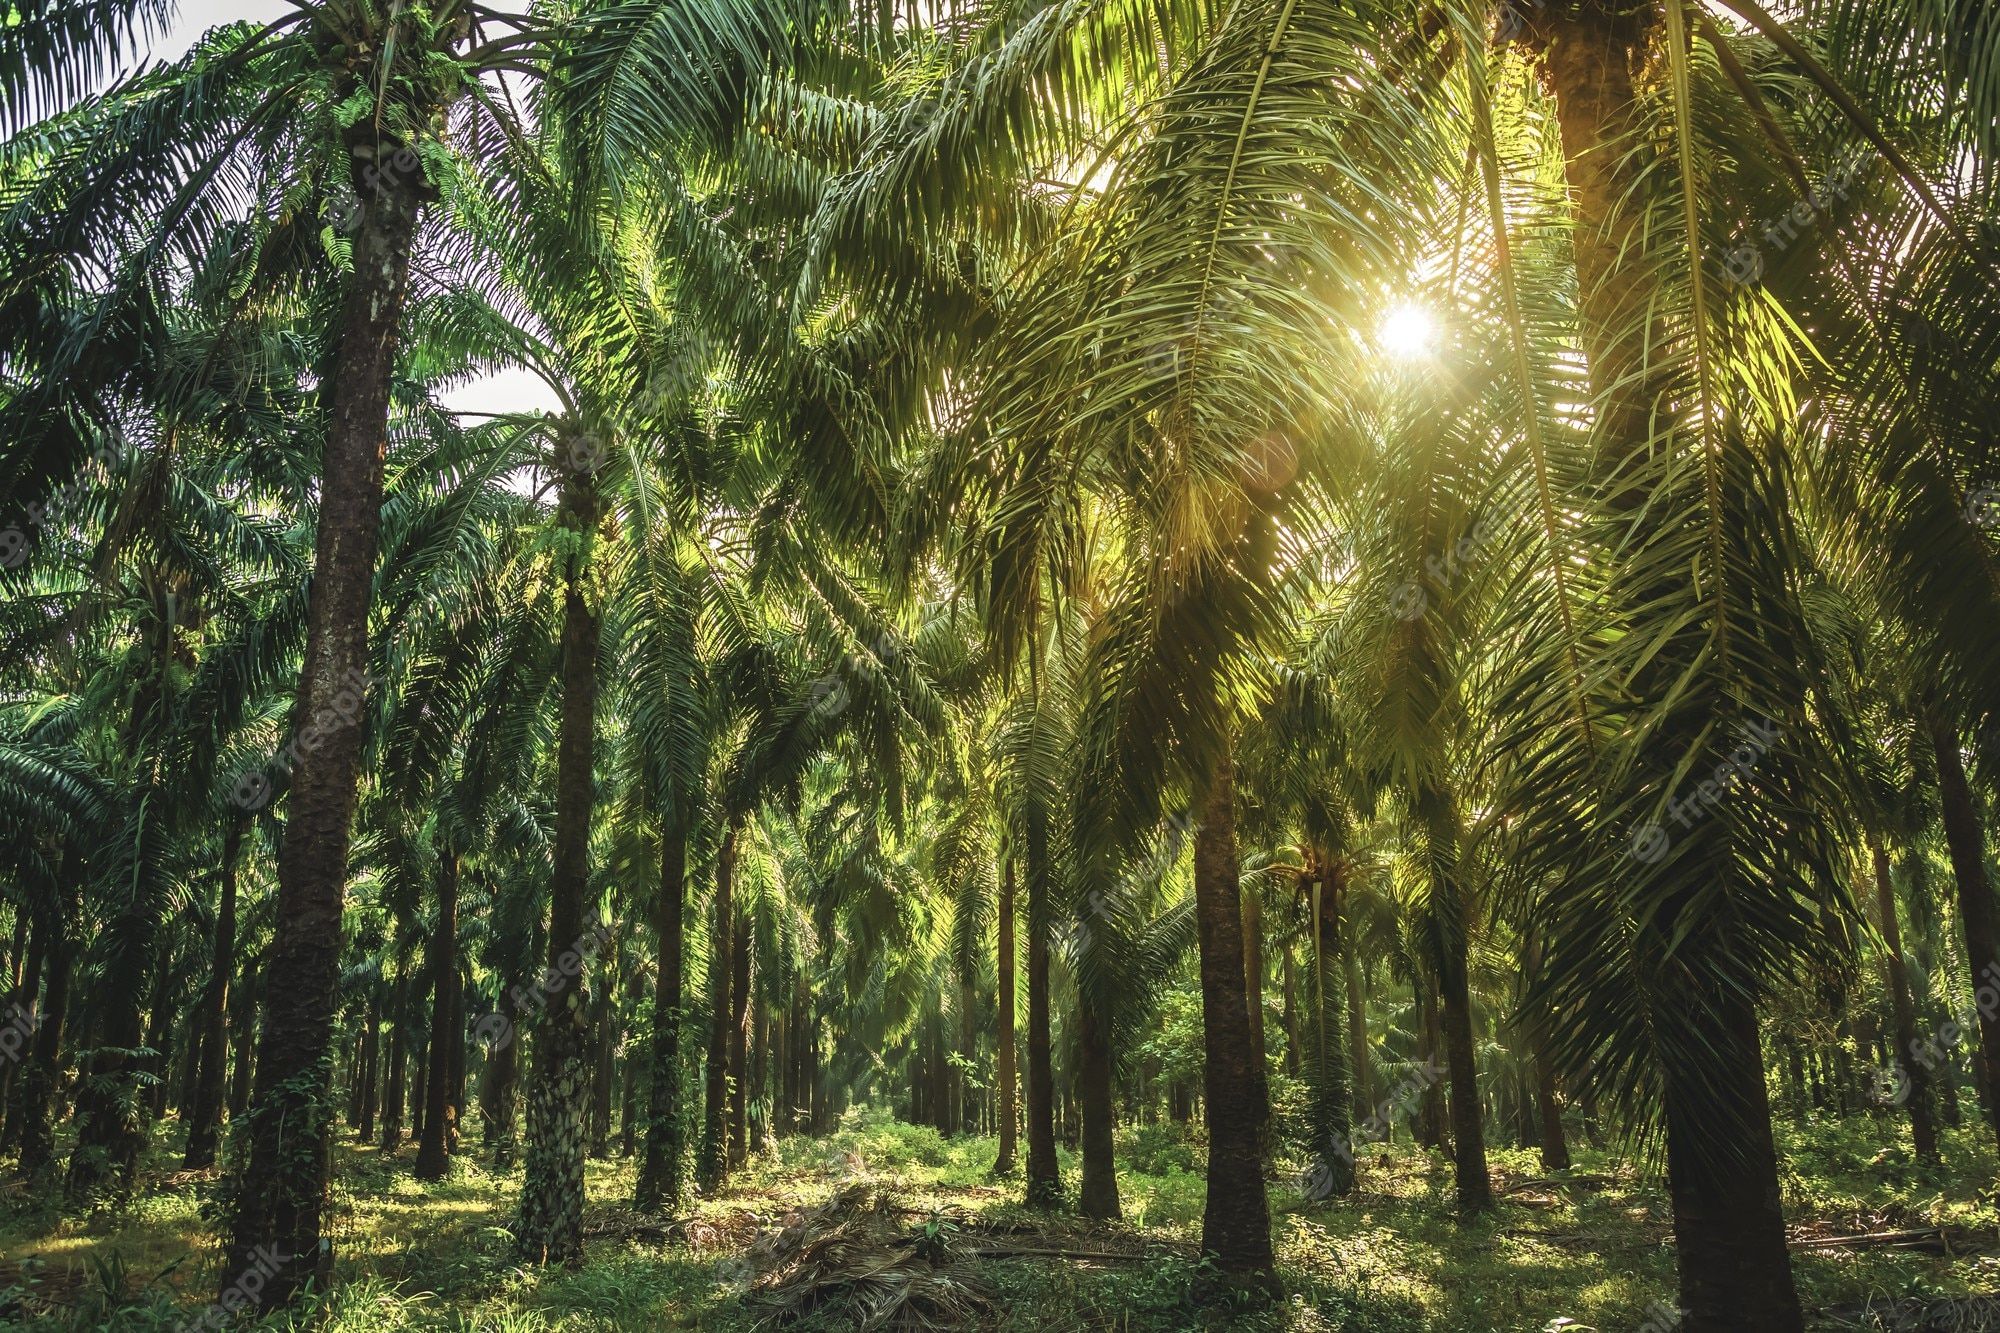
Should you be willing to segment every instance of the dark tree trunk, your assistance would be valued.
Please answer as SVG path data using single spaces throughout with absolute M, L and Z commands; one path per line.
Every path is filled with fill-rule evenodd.
M 1450 1112 L 1457 1202 L 1460 1213 L 1469 1215 L 1490 1209 L 1493 1201 L 1486 1159 L 1471 1007 L 1469 960 L 1472 907 L 1459 873 L 1460 833 L 1456 806 L 1448 795 L 1432 794 L 1426 814 L 1433 857 L 1443 851 L 1445 868 L 1432 889 L 1431 924 L 1432 966 L 1436 976 L 1445 1059 L 1450 1085 Z
M 412 1138 L 420 1143 L 424 1137 L 427 1105 L 426 1094 L 430 1082 L 432 1043 L 430 1035 L 427 1031 L 419 1041 L 416 1056 L 416 1077 L 409 1089 L 410 1101 L 409 1110 L 412 1126 Z
M 1443 1044 L 1437 1003 L 1434 991 L 1430 986 L 1419 984 L 1419 1026 L 1417 1051 L 1423 1076 L 1416 1125 L 1416 1136 L 1419 1144 L 1428 1149 L 1442 1148 L 1446 1141 L 1444 1082 L 1436 1075 L 1444 1067 L 1441 1058 Z
M 486 1143 L 491 1150 L 494 1166 L 501 1170 L 511 1169 L 518 1149 L 517 1096 L 521 1025 L 528 1017 L 519 1012 L 511 993 L 503 992 L 495 1005 L 501 1021 L 483 1020 L 496 1034 L 490 1047 L 481 1098 Z
M 676 1212 L 682 1204 L 684 1153 L 679 1042 L 684 988 L 684 937 L 686 832 L 675 825 L 663 831 L 661 878 L 655 904 L 654 925 L 659 951 L 655 993 L 646 1144 L 634 1204 L 642 1213 Z
M 388 1072 L 382 1108 L 382 1133 L 380 1149 L 384 1154 L 393 1154 L 401 1144 L 405 1115 L 405 1080 L 408 1057 L 407 980 L 401 967 L 391 989 L 389 1010 L 392 1027 Z
M 378 978 L 370 981 L 366 1006 L 362 1059 L 360 1109 L 356 1124 L 357 1140 L 364 1144 L 373 1141 L 377 1110 L 380 1098 L 381 1035 L 381 1014 Z
M 210 974 L 200 1002 L 196 1092 L 189 1118 L 189 1135 L 183 1166 L 190 1171 L 214 1165 L 223 1100 L 226 1053 L 225 1017 L 228 999 L 228 981 L 234 967 L 239 855 L 246 825 L 243 820 L 231 819 L 224 834 L 218 908 L 212 945 Z
M 1706 1059 L 1701 1077 L 1677 1078 L 1669 1068 L 1664 1086 L 1670 1187 L 1680 1270 L 1681 1328 L 1690 1333 L 1731 1333 L 1745 1329 L 1798 1333 L 1804 1326 L 1792 1274 L 1776 1182 L 1776 1162 L 1755 1010 L 1737 998 L 1717 1000 L 1711 1008 L 1728 1040 Z
M 970 1136 L 979 1132 L 979 1099 L 976 1094 L 973 1078 L 977 1054 L 977 1001 L 973 977 L 969 971 L 960 979 L 958 1008 L 960 1024 L 959 1049 L 960 1062 L 956 1078 L 959 1109 L 957 1130 Z
M 363 736 L 367 629 L 378 540 L 390 388 L 423 188 L 422 170 L 368 174 L 370 163 L 353 157 L 353 186 L 363 203 L 330 395 L 304 665 L 292 716 L 299 761 L 291 775 L 268 972 L 284 980 L 267 995 L 250 1126 L 249 1162 L 236 1192 L 236 1215 L 218 1286 L 227 1293 L 253 1271 L 267 1276 L 253 1306 L 261 1314 L 290 1304 L 307 1283 L 326 1287 L 334 1257 L 321 1232 L 327 1194 L 330 1049 L 339 986 L 343 898 Z M 365 119 L 347 133 L 349 151 L 379 153 L 384 148 Z
M 748 1053 L 750 1091 L 748 1096 L 749 1146 L 751 1151 L 760 1151 L 769 1142 L 769 1124 L 766 1110 L 767 1100 L 768 1061 L 771 1035 L 769 1006 L 761 984 L 752 995 L 752 1033 Z
M 6 1017 L 16 1025 L 35 1022 L 47 944 L 47 931 L 33 919 L 34 915 L 24 906 L 16 909 L 15 942 L 11 979 L 12 995 Z M 17 1025 L 15 1047 L 0 1064 L 0 1107 L 4 1107 L 4 1116 L 0 1118 L 0 1157 L 16 1148 L 22 1128 L 20 1071 L 34 1059 L 34 1033 Z M 23 936 L 31 925 L 33 931 Z
M 451 1140 L 456 1136 L 451 1103 L 452 1071 L 451 1046 L 460 1039 L 455 1022 L 455 1000 L 457 985 L 457 918 L 460 865 L 457 853 L 447 849 L 440 854 L 437 888 L 437 908 L 428 949 L 428 970 L 432 976 L 431 1051 L 422 1091 L 424 1107 L 423 1125 L 413 1172 L 419 1180 L 441 1180 L 448 1174 Z
M 1312 956 L 1308 999 L 1311 1035 L 1303 1066 L 1309 1089 L 1308 1107 L 1312 1133 L 1313 1164 L 1303 1184 L 1301 1193 L 1313 1200 L 1347 1196 L 1354 1188 L 1356 1165 L 1355 1142 L 1342 1013 L 1341 965 L 1346 950 L 1341 928 L 1341 905 L 1344 895 L 1346 866 L 1321 854 L 1310 890 Z
M 257 1032 L 257 975 L 261 960 L 254 954 L 245 959 L 242 983 L 236 989 L 230 1007 L 233 1011 L 229 1023 L 234 1044 L 234 1063 L 230 1081 L 229 1118 L 233 1123 L 244 1114 L 249 1104 L 253 1082 Z
M 1014 935 L 1015 859 L 1010 856 L 1005 859 L 999 895 L 997 961 L 998 988 L 996 1081 L 999 1146 L 993 1172 L 997 1176 L 1010 1176 L 1016 1169 L 1017 1144 L 1015 1042 L 1015 950 Z
M 704 1125 L 697 1176 L 704 1190 L 712 1191 L 727 1178 L 729 1026 L 734 1010 L 730 995 L 734 910 L 732 886 L 736 826 L 733 820 L 726 830 L 716 860 L 716 879 L 711 928 L 709 980 L 711 1017 L 705 1076 Z
M 1961 758 L 1958 737 L 1937 706 L 1926 708 L 1926 717 L 1936 761 L 1944 827 L 1954 873 L 1972 988 L 1977 996 L 1983 987 L 2000 985 L 2000 935 L 1996 935 L 1994 898 L 1986 869 L 1983 831 Z M 1976 1003 L 1979 1039 L 1972 1064 L 1990 1125 L 2000 1126 L 2000 1004 Z
M 1242 930 L 1246 1003 L 1249 1016 L 1251 1049 L 1259 1068 L 1268 1071 L 1268 1058 L 1265 1028 L 1263 932 L 1261 897 L 1255 892 L 1244 894 L 1239 891 L 1242 907 Z
M 1225 752 L 1208 775 L 1195 851 L 1195 909 L 1203 1006 L 1205 1102 L 1210 1140 L 1202 1246 L 1223 1272 L 1268 1275 L 1275 1271 L 1263 1168 L 1270 1111 L 1266 1073 L 1254 1055 L 1244 984 L 1245 955 L 1233 808 L 1233 767 Z
M 1296 967 L 1292 942 L 1288 937 L 1281 946 L 1281 974 L 1282 1028 L 1285 1039 L 1283 1065 L 1286 1075 L 1296 1078 L 1301 1074 L 1301 1034 L 1299 1022 Z
M 529 1263 L 577 1264 L 582 1260 L 582 1212 L 584 1200 L 584 1112 L 589 1080 L 589 970 L 602 935 L 587 916 L 600 620 L 590 591 L 590 549 L 603 510 L 588 472 L 570 465 L 589 453 L 564 440 L 558 521 L 577 543 L 566 569 L 561 654 L 562 692 L 558 753 L 548 972 L 562 981 L 539 1017 L 528 1105 L 528 1131 L 523 1192 L 515 1231 L 517 1256 Z
M 1113 1097 L 1112 1017 L 1106 1000 L 1080 994 L 1077 1014 L 1079 1072 L 1078 1078 L 1081 1119 L 1082 1173 L 1078 1206 L 1085 1217 L 1115 1220 L 1121 1216 L 1114 1157 L 1115 1107 Z
M 749 1005 L 752 965 L 751 929 L 747 913 L 739 911 L 732 937 L 732 970 L 728 1063 L 730 1083 L 728 1160 L 731 1168 L 743 1165 L 747 1159 L 747 1103 L 749 1088 L 747 1061 Z
M 53 1105 L 58 1081 L 72 967 L 71 945 L 63 915 L 67 910 L 67 903 L 56 912 L 38 916 L 34 929 L 42 941 L 43 994 L 30 1057 L 23 1068 L 18 1093 L 20 1111 L 19 1172 L 32 1182 L 45 1182 L 53 1173 L 56 1161 L 53 1131 Z M 63 875 L 67 878 L 71 861 L 65 855 Z
M 592 1027 L 594 1052 L 589 1123 L 589 1156 L 600 1161 L 609 1157 L 611 1118 L 615 1068 L 616 1022 L 612 980 L 607 978 L 599 990 Z
M 1903 952 L 1895 892 L 1889 859 L 1878 837 L 1870 836 L 1869 849 L 1877 897 L 1878 921 L 1884 944 L 1883 958 L 1886 981 L 1892 1000 L 1893 1026 L 1892 1056 L 1901 1073 L 1911 1124 L 1915 1154 L 1920 1161 L 1933 1164 L 1940 1161 L 1932 1094 L 1930 1064 L 1920 1058 L 1916 1032 L 1916 1011 Z
M 1059 1205 L 1062 1195 L 1055 1144 L 1054 1099 L 1049 1004 L 1050 859 L 1045 812 L 1031 806 L 1026 816 L 1025 865 L 1028 888 L 1027 917 L 1028 1048 L 1025 1108 L 1027 1125 L 1026 1200 L 1030 1207 L 1050 1208 Z
M 1364 1119 L 1374 1113 L 1376 1105 L 1371 1054 L 1368 1036 L 1364 980 L 1357 955 L 1358 947 L 1352 922 L 1344 916 L 1342 927 L 1345 945 L 1341 959 L 1346 996 L 1345 1010 L 1348 1032 L 1350 1073 L 1356 1114 Z
M 165 1115 L 174 1048 L 173 1039 L 174 995 L 172 985 L 172 943 L 170 934 L 164 933 L 159 943 L 151 993 L 152 1008 L 144 1045 L 156 1053 L 144 1062 L 157 1079 L 145 1091 L 147 1112 L 154 1121 Z M 143 1150 L 145 1141 L 143 1134 L 136 1145 Z

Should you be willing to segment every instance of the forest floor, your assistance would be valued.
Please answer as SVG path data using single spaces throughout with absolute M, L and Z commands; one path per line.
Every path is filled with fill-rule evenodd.
M 628 1210 L 635 1164 L 622 1158 L 589 1162 L 588 1259 L 578 1270 L 539 1272 L 514 1265 L 504 1229 L 516 1203 L 520 1175 L 491 1173 L 463 1157 L 449 1181 L 426 1186 L 409 1178 L 410 1148 L 391 1160 L 345 1142 L 339 1149 L 332 1230 L 339 1279 L 321 1327 L 340 1333 L 438 1329 L 482 1333 L 664 1328 L 747 1329 L 779 1312 L 841 1297 L 909 1302 L 908 1311 L 960 1310 L 966 1328 L 1036 1330 L 1227 1328 L 1425 1333 L 1575 1333 L 1670 1329 L 1673 1256 L 1664 1190 L 1611 1157 L 1584 1150 L 1566 1178 L 1547 1179 L 1529 1152 L 1495 1151 L 1496 1212 L 1468 1225 L 1453 1217 L 1449 1165 L 1406 1145 L 1370 1147 L 1357 1193 L 1345 1201 L 1307 1206 L 1283 1174 L 1273 1186 L 1274 1231 L 1286 1292 L 1273 1304 L 1229 1303 L 1200 1270 L 1195 1251 L 1203 1199 L 1200 1147 L 1171 1124 L 1122 1132 L 1118 1162 L 1126 1221 L 1115 1226 L 1029 1213 L 1017 1205 L 1019 1183 L 989 1179 L 995 1144 L 852 1113 L 832 1138 L 787 1140 L 667 1230 Z M 1968 1128 L 1951 1135 L 1945 1169 L 1918 1173 L 1884 1121 L 1860 1117 L 1779 1128 L 1797 1273 L 1813 1329 L 2000 1329 L 2000 1254 L 1986 1137 Z M 0 1327 L 184 1329 L 213 1295 L 216 1241 L 202 1203 L 214 1177 L 175 1174 L 164 1155 L 137 1203 L 121 1215 L 75 1221 L 15 1184 L 0 1190 Z M 1940 1239 L 1903 1238 L 1953 1251 L 1824 1244 L 1825 1239 L 1943 1229 Z M 853 1328 L 853 1307 L 830 1303 L 795 1328 Z

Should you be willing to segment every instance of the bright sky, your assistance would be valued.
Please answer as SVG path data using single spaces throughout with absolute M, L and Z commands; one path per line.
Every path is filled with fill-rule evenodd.
M 266 24 L 293 8 L 283 0 L 183 0 L 173 27 L 152 48 L 151 55 L 157 59 L 172 59 L 186 52 L 205 30 L 223 24 L 246 20 Z M 445 407 L 462 412 L 497 413 L 540 409 L 553 411 L 559 406 L 555 397 L 537 377 L 527 371 L 510 371 L 491 376 L 444 396 Z M 493 6 L 504 11 L 516 6 L 502 4 Z

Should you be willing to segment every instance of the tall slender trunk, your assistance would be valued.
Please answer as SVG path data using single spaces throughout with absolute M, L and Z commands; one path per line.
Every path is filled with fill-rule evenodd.
M 1004 862 L 998 903 L 997 944 L 997 974 L 998 978 L 996 1084 L 999 1146 L 992 1174 L 1009 1177 L 1015 1170 L 1017 1150 L 1015 1039 L 1015 943 L 1014 939 L 1015 859 L 1009 855 Z
M 1424 1072 L 1415 1129 L 1417 1142 L 1428 1150 L 1442 1147 L 1446 1141 L 1444 1082 L 1432 1075 L 1440 1068 L 1443 1039 L 1434 985 L 1420 982 L 1418 999 L 1419 1025 L 1417 1036 L 1417 1053 L 1420 1067 Z
M 749 1149 L 758 1152 L 769 1142 L 769 1128 L 766 1093 L 768 1074 L 768 1061 L 771 1035 L 769 1007 L 763 985 L 753 988 L 750 1042 L 748 1052 L 749 1092 L 747 1110 L 749 1121 Z
M 584 1191 L 584 1102 L 589 1080 L 589 971 L 600 935 L 587 919 L 600 618 L 592 600 L 590 548 L 603 510 L 589 472 L 570 464 L 589 453 L 564 440 L 558 520 L 577 542 L 566 569 L 561 654 L 562 692 L 558 744 L 548 972 L 564 981 L 539 1018 L 528 1102 L 528 1129 L 523 1190 L 515 1232 L 517 1254 L 525 1262 L 571 1264 L 581 1262 Z
M 11 1003 L 9 1013 L 17 1017 L 35 1013 L 39 1002 L 48 933 L 25 905 L 16 911 Z M 34 1059 L 34 1037 L 28 1035 L 20 1051 L 0 1065 L 0 1107 L 4 1107 L 4 1116 L 0 1116 L 0 1157 L 13 1150 L 20 1138 L 22 1127 L 21 1070 Z
M 734 1011 L 730 996 L 732 967 L 733 885 L 736 827 L 732 819 L 717 851 L 713 916 L 711 924 L 709 980 L 711 1017 L 705 1076 L 704 1126 L 698 1165 L 698 1179 L 704 1190 L 713 1190 L 727 1178 L 729 1023 Z
M 389 1011 L 392 1029 L 388 1071 L 382 1109 L 382 1134 L 379 1149 L 385 1154 L 392 1154 L 401 1145 L 405 1114 L 405 1080 L 408 1057 L 407 980 L 404 968 L 399 965 L 396 978 L 390 990 Z
M 1351 915 L 1346 911 L 1347 895 L 1343 892 L 1341 922 L 1343 946 L 1341 960 L 1349 1050 L 1349 1065 L 1355 1115 L 1365 1118 L 1373 1113 L 1376 1105 L 1372 1061 L 1367 1027 L 1366 992 L 1362 970 L 1359 963 L 1356 934 Z
M 214 1164 L 224 1091 L 224 1070 L 226 1057 L 225 1024 L 230 976 L 234 962 L 238 881 L 238 860 L 247 822 L 231 818 L 224 832 L 218 908 L 212 945 L 210 974 L 203 993 L 199 1014 L 198 1071 L 194 1104 L 189 1116 L 189 1137 L 183 1165 L 188 1170 L 204 1169 Z
M 1245 994 L 1249 1017 L 1251 1049 L 1259 1068 L 1268 1071 L 1268 1057 L 1265 1027 L 1263 932 L 1261 896 L 1255 891 L 1245 894 L 1239 891 L 1242 904 L 1242 927 Z
M 1298 1077 L 1302 1069 L 1301 1028 L 1299 1020 L 1296 966 L 1292 941 L 1288 936 L 1282 943 L 1280 952 L 1281 972 L 1282 1028 L 1285 1039 L 1285 1050 L 1283 1060 L 1284 1072 L 1291 1077 Z
M 739 910 L 732 936 L 732 973 L 728 1055 L 730 1084 L 729 1163 L 732 1168 L 744 1164 L 747 1159 L 747 1101 L 749 1090 L 747 1062 L 749 997 L 752 967 L 752 949 L 750 925 L 747 913 Z
M 960 1064 L 957 1069 L 959 1109 L 957 1129 L 967 1135 L 979 1133 L 979 1102 L 973 1083 L 973 1074 L 977 1053 L 977 1000 L 973 974 L 968 966 L 960 978 L 958 1007 Z
M 634 1204 L 642 1212 L 676 1212 L 682 1204 L 684 1145 L 679 1044 L 684 981 L 686 829 L 671 823 L 662 830 L 660 883 L 654 906 L 654 925 L 660 959 L 656 970 L 648 1118 L 644 1153 Z
M 431 1044 L 433 1056 L 427 1065 L 423 1093 L 425 1107 L 423 1129 L 413 1170 L 416 1179 L 442 1180 L 449 1172 L 449 1141 L 452 1137 L 451 1071 L 450 1045 L 461 1039 L 454 1022 L 457 981 L 457 915 L 460 866 L 458 853 L 448 848 L 440 853 L 437 887 L 437 907 L 429 946 L 428 969 L 432 977 Z
M 366 117 L 346 135 L 363 220 L 355 238 L 325 439 L 304 664 L 293 713 L 294 731 L 314 736 L 291 775 L 268 972 L 285 982 L 268 988 L 250 1124 L 250 1159 L 238 1186 L 230 1245 L 218 1281 L 223 1293 L 273 1266 L 253 1305 L 260 1314 L 290 1304 L 307 1283 L 326 1287 L 334 1258 L 321 1233 L 327 1194 L 330 1050 L 339 983 L 344 888 L 362 742 L 368 619 L 379 532 L 390 388 L 423 188 L 422 170 L 375 173 L 361 155 L 383 151 Z
M 1493 1202 L 1486 1158 L 1470 996 L 1469 961 L 1472 909 L 1459 864 L 1461 841 L 1456 803 L 1448 793 L 1432 792 L 1425 813 L 1432 855 L 1444 865 L 1432 888 L 1430 933 L 1448 1075 L 1457 1205 L 1463 1215 L 1489 1210 Z
M 369 983 L 364 1022 L 360 1101 L 359 1114 L 355 1124 L 357 1141 L 364 1144 L 372 1142 L 380 1096 L 381 1035 L 380 980 L 374 977 Z
M 1313 1140 L 1313 1164 L 1301 1187 L 1306 1198 L 1315 1200 L 1351 1194 L 1355 1180 L 1356 1158 L 1344 1029 L 1341 966 L 1346 951 L 1340 925 L 1346 865 L 1322 854 L 1316 858 L 1316 874 L 1309 874 L 1312 946 L 1309 995 L 1310 1031 L 1303 1067 L 1309 1086 L 1309 1114 Z
M 174 1055 L 173 1035 L 174 995 L 172 984 L 172 938 L 170 932 L 163 932 L 158 945 L 151 992 L 152 1009 L 147 1027 L 145 1046 L 156 1053 L 145 1061 L 156 1081 L 145 1089 L 146 1109 L 154 1121 L 165 1115 L 168 1092 L 171 1086 L 170 1071 Z M 145 1140 L 142 1134 L 137 1146 L 143 1150 Z
M 1960 754 L 1958 735 L 1935 704 L 1924 711 L 1936 761 L 1943 822 L 1956 885 L 1968 965 L 1974 992 L 2000 981 L 2000 934 L 1996 934 L 1994 895 L 1986 871 L 1983 831 Z M 1972 1062 L 1991 1127 L 2000 1127 L 2000 1005 L 1982 1003 L 1974 1006 L 1978 1021 L 1979 1043 Z
M 1082 1173 L 1078 1206 L 1084 1216 L 1101 1219 L 1118 1219 L 1121 1215 L 1114 1156 L 1115 1105 L 1113 1095 L 1112 1015 L 1108 997 L 1089 995 L 1088 988 L 1080 985 L 1077 1015 L 1078 1043 L 1078 1088 L 1081 1116 Z
M 608 976 L 598 992 L 592 1024 L 593 1064 L 589 1120 L 588 1156 L 600 1160 L 609 1157 L 616 1032 L 616 1007 L 613 1002 L 614 984 Z
M 1225 751 L 1206 776 L 1202 815 L 1195 848 L 1195 909 L 1204 1030 L 1204 1085 L 1209 1141 L 1202 1247 L 1225 1272 L 1267 1275 L 1275 1271 L 1263 1168 L 1270 1111 L 1266 1072 L 1255 1057 L 1244 983 L 1245 958 L 1233 805 L 1233 765 Z
M 72 967 L 72 947 L 64 917 L 70 909 L 67 899 L 53 911 L 37 917 L 35 931 L 42 941 L 43 994 L 30 1058 L 22 1070 L 19 1088 L 19 1170 L 29 1181 L 44 1182 L 53 1172 L 56 1160 L 53 1132 L 53 1105 L 58 1081 Z M 61 873 L 67 881 L 73 862 L 66 852 Z
M 492 1044 L 481 1094 L 481 1106 L 485 1129 L 485 1141 L 491 1151 L 495 1169 L 511 1169 L 518 1150 L 517 1091 L 518 1087 L 521 1026 L 528 1018 L 520 1012 L 511 993 L 503 991 L 495 1004 L 503 1023 L 488 1025 L 497 1028 L 499 1039 Z
M 261 959 L 254 953 L 245 959 L 242 981 L 231 998 L 229 1026 L 232 1032 L 234 1060 L 230 1081 L 228 1114 L 232 1124 L 243 1116 L 249 1104 L 253 1085 L 257 1032 L 257 981 Z
M 1025 865 L 1028 889 L 1027 914 L 1028 1056 L 1025 1106 L 1027 1125 L 1026 1201 L 1030 1207 L 1055 1207 L 1062 1199 L 1055 1143 L 1054 1098 L 1049 1006 L 1050 856 L 1046 813 L 1038 806 L 1031 806 L 1026 816 Z
M 1871 834 L 1867 842 L 1875 884 L 1879 925 L 1883 939 L 1883 959 L 1886 983 L 1892 999 L 1893 1027 L 1892 1057 L 1902 1076 L 1916 1156 L 1922 1162 L 1934 1164 L 1940 1160 L 1929 1065 L 1917 1057 L 1915 1007 L 1903 952 L 1895 890 L 1888 856 L 1879 838 Z

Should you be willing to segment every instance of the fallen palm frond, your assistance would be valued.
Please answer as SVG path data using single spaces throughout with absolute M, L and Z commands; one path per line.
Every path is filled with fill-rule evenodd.
M 958 1270 L 959 1253 L 951 1242 L 956 1224 L 940 1220 L 908 1232 L 897 1221 L 900 1210 L 888 1195 L 863 1182 L 843 1189 L 825 1203 L 796 1215 L 779 1231 L 760 1239 L 746 1256 L 753 1275 L 747 1300 L 763 1313 L 760 1327 L 781 1327 L 813 1314 L 831 1314 L 857 1330 L 977 1328 L 994 1310 L 985 1288 Z

